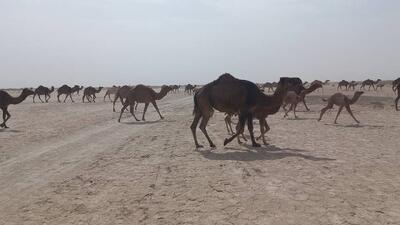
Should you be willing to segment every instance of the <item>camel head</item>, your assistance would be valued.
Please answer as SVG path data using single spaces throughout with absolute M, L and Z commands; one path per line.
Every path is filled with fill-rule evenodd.
M 173 88 L 172 87 L 167 85 L 163 85 L 161 88 L 161 91 L 164 92 L 168 92 L 172 90 Z
M 24 88 L 21 94 L 21 96 L 27 96 L 35 94 L 33 93 L 35 92 L 30 89 L 26 88 Z

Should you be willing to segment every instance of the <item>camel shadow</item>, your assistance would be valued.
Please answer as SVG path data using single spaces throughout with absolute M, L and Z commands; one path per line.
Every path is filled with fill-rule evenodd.
M 341 124 L 325 124 L 325 125 L 337 127 L 352 128 L 365 128 L 363 127 L 372 129 L 379 128 L 377 129 L 381 128 L 385 128 L 384 127 L 383 125 L 377 125 L 361 124 L 349 124 L 345 125 Z
M 0 132 L 15 133 L 20 133 L 21 131 L 20 130 L 6 129 L 0 129 Z
M 125 122 L 121 122 L 122 124 L 135 125 L 144 125 L 148 124 L 163 123 L 169 123 L 176 122 L 176 120 L 163 120 L 159 119 L 161 120 L 149 121 L 137 121 Z
M 256 148 L 250 147 L 248 148 L 256 151 L 243 151 L 243 149 L 229 148 L 225 148 L 232 151 L 224 152 L 202 151 L 197 151 L 205 158 L 211 160 L 221 160 L 242 161 L 247 161 L 270 160 L 277 160 L 282 159 L 288 157 L 297 157 L 313 161 L 332 161 L 337 159 L 321 157 L 317 157 L 300 153 L 307 150 L 295 149 L 283 149 L 272 145 L 270 146 Z
M 289 118 L 285 118 L 285 119 L 293 121 L 297 121 L 310 120 L 317 120 L 317 118 L 299 118 L 301 117 L 295 118 L 291 117 Z

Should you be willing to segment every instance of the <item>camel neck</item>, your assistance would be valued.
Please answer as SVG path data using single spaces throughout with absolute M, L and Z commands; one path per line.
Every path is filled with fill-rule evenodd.
M 18 104 L 25 100 L 26 99 L 28 95 L 22 93 L 21 95 L 17 97 L 12 97 L 11 100 L 11 102 L 9 103 L 14 104 Z
M 350 104 L 354 104 L 356 101 L 357 103 L 357 101 L 361 95 L 361 94 L 356 92 L 350 101 Z
M 156 99 L 159 100 L 166 96 L 168 92 L 168 90 L 163 88 L 163 89 L 160 90 L 160 92 L 156 93 Z

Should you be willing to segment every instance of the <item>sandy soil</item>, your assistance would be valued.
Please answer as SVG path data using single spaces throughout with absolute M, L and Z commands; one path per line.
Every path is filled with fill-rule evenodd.
M 31 97 L 21 104 L 9 107 L 12 117 L 9 122 L 10 129 L 0 129 L 0 224 L 239 224 L 369 224 L 400 224 L 400 113 L 394 111 L 393 104 L 394 95 L 388 87 L 382 92 L 367 92 L 352 108 L 361 125 L 357 125 L 345 111 L 340 115 L 337 126 L 333 124 L 337 108 L 328 112 L 320 123 L 316 121 L 323 104 L 320 97 L 335 92 L 331 86 L 306 98 L 312 111 L 298 113 L 299 119 L 293 119 L 293 114 L 284 120 L 282 111 L 268 119 L 271 129 L 268 135 L 269 146 L 254 149 L 247 144 L 239 145 L 234 141 L 225 148 L 222 143 L 227 134 L 221 113 L 215 113 L 208 127 L 211 137 L 218 146 L 214 151 L 206 148 L 196 152 L 189 128 L 192 119 L 193 97 L 183 94 L 170 94 L 158 104 L 166 119 L 161 121 L 151 105 L 147 114 L 147 122 L 135 122 L 127 113 L 121 123 L 117 123 L 118 113 L 113 113 L 111 103 L 102 101 L 103 91 L 99 96 L 98 103 L 83 105 L 75 95 L 76 103 L 57 104 L 54 100 L 54 94 L 50 104 L 33 104 Z M 201 144 L 207 144 L 203 135 L 198 131 Z

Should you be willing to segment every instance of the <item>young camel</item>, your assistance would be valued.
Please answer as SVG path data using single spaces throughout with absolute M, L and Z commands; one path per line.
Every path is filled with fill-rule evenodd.
M 232 136 L 224 140 L 224 145 L 226 145 L 239 135 L 243 133 L 245 124 L 247 121 L 247 126 L 249 131 L 253 147 L 261 147 L 255 140 L 253 130 L 253 115 L 257 109 L 261 111 L 274 107 L 277 100 L 275 97 L 264 95 L 257 86 L 257 85 L 249 81 L 237 79 L 228 73 L 225 73 L 216 80 L 205 85 L 194 94 L 194 119 L 191 125 L 191 128 L 196 148 L 204 147 L 198 143 L 196 132 L 197 126 L 201 119 L 200 129 L 206 137 L 211 147 L 215 147 L 208 134 L 206 128 L 207 124 L 215 109 L 221 112 L 227 113 L 228 115 L 237 113 L 240 121 L 236 127 L 236 133 Z M 291 78 L 281 78 L 280 83 L 286 87 L 292 80 Z M 283 97 L 281 98 L 278 110 L 282 101 Z
M 398 108 L 398 102 L 400 98 L 400 81 L 395 88 L 394 91 L 398 90 L 397 91 L 397 98 L 395 100 L 395 105 L 396 111 L 400 110 Z
M 114 96 L 113 105 L 113 112 L 115 112 L 115 105 L 117 100 L 120 99 L 122 106 L 124 103 L 124 99 L 126 99 L 129 93 L 129 91 L 134 87 L 125 85 L 119 88 Z
M 77 85 L 71 88 L 71 87 L 67 85 L 64 85 L 59 88 L 58 87 L 57 93 L 58 91 L 57 98 L 59 103 L 61 103 L 60 99 L 58 98 L 63 94 L 67 95 L 66 96 L 63 102 L 65 103 L 68 95 L 73 103 L 74 101 L 72 98 L 72 93 L 79 91 L 82 88 Z
M 82 101 L 84 104 L 85 100 L 84 100 L 86 96 L 86 100 L 87 98 L 88 102 L 93 102 L 91 101 L 95 102 L 96 97 L 96 93 L 99 93 L 103 88 L 104 87 L 100 87 L 96 90 L 94 87 L 90 86 L 84 89 L 83 98 L 82 96 Z
M 318 120 L 319 121 L 321 120 L 323 115 L 327 110 L 332 108 L 334 104 L 335 105 L 339 106 L 338 112 L 334 121 L 335 124 L 337 124 L 337 119 L 343 108 L 344 106 L 346 109 L 352 117 L 358 124 L 359 122 L 354 116 L 351 110 L 350 105 L 354 104 L 364 92 L 362 91 L 356 91 L 351 99 L 341 93 L 337 93 L 332 95 L 332 96 L 327 99 L 323 99 L 323 101 L 327 101 L 328 105 L 321 110 L 320 116 Z
M 301 92 L 299 95 L 292 91 L 289 91 L 287 94 L 284 99 L 284 104 L 283 108 L 285 109 L 285 113 L 284 117 L 287 117 L 289 112 L 292 110 L 293 110 L 295 118 L 298 118 L 296 114 L 296 112 L 297 104 L 303 100 L 307 94 L 308 94 L 322 87 L 322 84 L 320 83 L 312 83 L 310 87 L 303 90 Z M 287 105 L 290 104 L 290 107 L 287 111 L 285 108 L 286 104 Z
M 51 89 L 48 88 L 40 85 L 39 87 L 35 89 L 33 96 L 33 103 L 35 103 L 35 99 L 36 95 L 37 95 L 39 99 L 43 104 L 44 102 L 41 98 L 40 96 L 43 95 L 45 96 L 45 102 L 47 103 L 50 98 L 51 98 L 50 94 L 54 91 L 54 87 L 52 85 Z
M 103 101 L 105 102 L 106 97 L 108 96 L 109 99 L 112 103 L 111 95 L 115 95 L 120 87 L 114 86 L 112 87 L 107 89 L 106 93 L 105 93 Z
M 1 90 L 0 91 L 0 109 L 2 109 L 3 113 L 3 123 L 0 124 L 0 127 L 6 128 L 10 128 L 6 125 L 6 123 L 10 118 L 11 116 L 9 112 L 8 111 L 8 106 L 11 104 L 18 104 L 25 100 L 29 95 L 33 95 L 34 93 L 34 91 L 25 88 L 20 95 L 21 96 L 15 97 L 13 97 L 6 92 Z
M 130 107 L 130 111 L 133 116 L 136 120 L 137 121 L 139 121 L 136 117 L 133 109 L 135 104 L 141 103 L 145 103 L 145 105 L 143 113 L 142 120 L 145 121 L 145 114 L 150 103 L 152 103 L 152 104 L 158 113 L 161 119 L 165 119 L 164 118 L 161 114 L 156 103 L 156 100 L 160 100 L 166 96 L 168 92 L 172 90 L 173 89 L 169 86 L 165 85 L 161 87 L 161 89 L 159 93 L 155 92 L 152 88 L 142 85 L 138 85 L 134 88 L 132 88 L 129 92 L 126 100 L 123 104 L 118 122 L 120 122 L 123 113 L 129 105 Z

